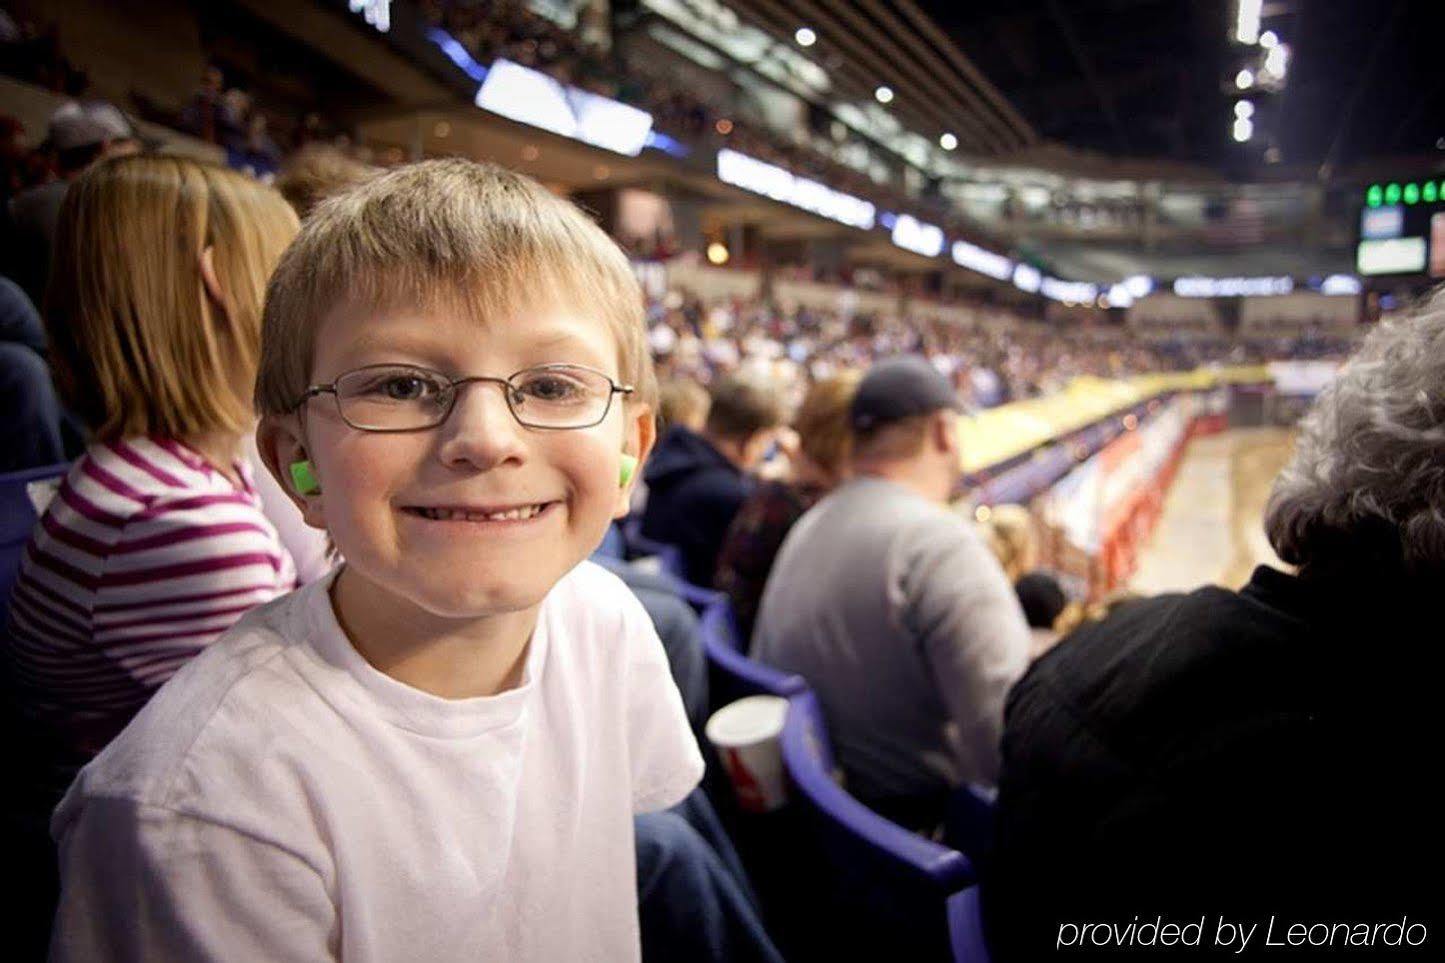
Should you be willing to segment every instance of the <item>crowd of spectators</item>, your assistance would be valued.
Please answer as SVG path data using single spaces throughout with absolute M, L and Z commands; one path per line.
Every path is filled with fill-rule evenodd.
M 1152 373 L 1186 371 L 1209 365 L 1248 365 L 1274 360 L 1343 356 L 1350 349 L 1350 339 L 1309 333 L 1281 337 L 1259 333 L 1246 337 L 1141 339 L 1129 329 L 1103 324 L 1070 330 L 990 308 L 990 323 L 969 327 L 931 315 L 926 304 L 905 314 L 845 313 L 838 309 L 785 307 L 757 298 L 730 298 L 707 302 L 676 290 L 649 304 L 650 340 L 661 375 L 707 383 L 718 374 L 742 367 L 771 367 L 780 378 L 803 387 L 842 369 L 866 367 L 875 359 L 913 352 L 927 357 L 972 407 L 983 408 L 1056 393 L 1080 375 L 1115 379 Z

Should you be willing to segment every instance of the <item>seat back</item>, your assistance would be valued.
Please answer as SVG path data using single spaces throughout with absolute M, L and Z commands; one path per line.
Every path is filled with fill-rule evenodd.
M 709 683 L 713 706 L 718 707 L 750 695 L 771 695 L 787 698 L 806 689 L 806 684 L 799 675 L 784 672 L 749 658 L 743 652 L 744 645 L 738 634 L 730 600 L 720 595 L 703 609 L 700 621 L 701 634 L 710 669 Z
M 29 487 L 35 482 L 44 482 L 63 477 L 69 469 L 69 463 L 0 474 L 0 627 L 4 622 L 4 612 L 8 604 L 9 594 L 18 575 L 20 561 L 38 518 L 29 494 Z
M 990 957 L 985 941 L 981 913 L 979 886 L 973 885 L 953 895 L 947 900 L 947 911 L 953 963 L 988 963 Z
M 976 881 L 974 867 L 963 854 L 921 837 L 882 817 L 849 795 L 834 778 L 831 752 L 820 706 L 812 690 L 792 694 L 780 744 L 792 791 L 793 806 L 798 810 L 799 844 L 812 870 L 805 885 L 812 889 L 804 912 L 816 914 L 813 930 L 829 947 L 828 955 L 852 958 L 883 957 L 916 960 L 947 960 L 951 958 L 948 899 Z

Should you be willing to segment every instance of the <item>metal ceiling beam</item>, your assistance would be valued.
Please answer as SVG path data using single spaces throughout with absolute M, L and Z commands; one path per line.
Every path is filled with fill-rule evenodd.
M 999 153 L 1003 145 L 980 122 L 976 115 L 925 74 L 918 80 L 900 73 L 896 63 L 890 64 L 829 10 L 814 4 L 809 0 L 790 0 L 783 15 L 795 23 L 809 23 L 829 45 L 839 50 L 854 67 L 868 67 L 877 78 L 872 85 L 864 85 L 871 96 L 871 87 L 880 82 L 892 81 L 891 86 L 902 87 L 916 85 L 928 88 L 937 99 L 911 100 L 895 109 L 921 117 L 943 130 L 960 128 L 959 117 L 966 117 L 959 138 L 981 154 Z M 770 0 L 742 0 L 738 6 L 770 8 L 777 23 L 778 5 Z M 885 41 L 876 30 L 869 28 L 874 45 Z M 961 114 L 949 114 L 947 105 L 950 101 Z
M 876 20 L 889 26 L 890 36 L 899 37 L 917 56 L 926 60 L 934 73 L 957 92 L 969 106 L 974 114 L 1015 149 L 1026 146 L 1030 143 L 1029 132 L 1019 130 L 1008 115 L 999 111 L 992 97 L 1002 98 L 987 80 L 979 77 L 988 88 L 982 93 L 971 83 L 966 83 L 961 80 L 957 71 L 949 66 L 934 48 L 920 39 L 919 32 L 900 20 L 892 10 L 877 0 L 862 0 L 862 4 Z
M 1036 143 L 1041 139 L 1029 123 L 960 50 L 951 41 L 933 21 L 928 17 L 910 0 L 891 0 L 915 29 L 949 60 L 960 74 L 969 81 L 973 89 L 979 91 L 1024 139 L 1026 144 Z

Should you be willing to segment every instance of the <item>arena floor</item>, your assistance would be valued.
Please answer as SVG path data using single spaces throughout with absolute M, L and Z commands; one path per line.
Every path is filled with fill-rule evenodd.
M 1221 434 L 1196 439 L 1190 444 L 1165 504 L 1159 524 L 1143 553 L 1129 588 L 1144 594 L 1192 589 L 1208 582 L 1238 589 L 1258 564 L 1281 565 L 1262 533 L 1262 513 L 1274 478 L 1291 454 L 1292 431 L 1280 428 L 1231 429 Z

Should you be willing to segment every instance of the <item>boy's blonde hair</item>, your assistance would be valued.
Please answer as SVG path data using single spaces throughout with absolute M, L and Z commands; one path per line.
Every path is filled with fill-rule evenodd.
M 142 434 L 178 438 L 215 433 L 244 433 L 253 423 L 251 390 L 257 363 L 262 300 L 269 274 L 298 229 L 296 215 L 276 191 L 234 171 L 181 157 L 132 155 L 111 159 L 94 166 L 69 186 L 60 214 L 44 315 L 60 394 L 103 442 Z M 226 303 L 217 311 L 204 285 L 199 258 L 207 247 Z
M 319 320 L 339 306 L 351 305 L 364 312 L 400 305 L 462 311 L 485 322 L 507 317 L 520 308 L 566 307 L 599 316 L 618 340 L 620 381 L 635 387 L 632 399 L 655 407 L 657 387 L 646 343 L 642 291 L 623 252 L 590 218 L 528 177 L 491 164 L 448 158 L 402 166 L 321 202 L 310 215 L 273 275 L 266 300 L 255 405 L 263 416 L 291 412 L 308 386 Z

